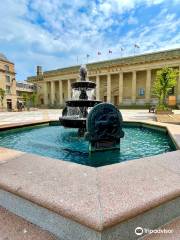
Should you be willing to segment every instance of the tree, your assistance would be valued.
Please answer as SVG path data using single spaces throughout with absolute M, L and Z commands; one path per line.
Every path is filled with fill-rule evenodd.
M 37 105 L 37 93 L 33 93 L 30 98 L 30 100 L 32 104 L 33 107 L 36 107 Z
M 159 100 L 158 107 L 156 108 L 160 109 L 165 110 L 167 109 L 167 105 L 166 100 L 169 93 L 172 89 L 172 88 L 176 86 L 177 81 L 178 71 L 171 68 L 165 67 L 164 68 L 158 71 L 157 72 L 155 81 L 153 85 L 153 93 Z
M 30 105 L 29 107 L 30 103 L 30 98 L 28 94 L 27 93 L 23 93 L 23 95 L 22 95 L 25 107 L 27 107 L 28 111 L 29 109 Z
M 3 107 L 3 103 L 5 96 L 5 90 L 1 88 L 0 89 L 0 98 L 2 109 Z

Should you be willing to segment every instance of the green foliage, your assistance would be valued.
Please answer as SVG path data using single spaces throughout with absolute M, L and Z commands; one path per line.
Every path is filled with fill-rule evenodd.
M 3 101 L 5 97 L 5 90 L 1 88 L 0 89 L 0 98 L 2 108 L 3 106 Z
M 24 106 L 27 107 L 28 111 L 30 107 L 30 98 L 29 94 L 25 93 L 22 94 L 22 95 L 24 103 Z
M 36 107 L 37 106 L 38 98 L 37 93 L 33 93 L 30 98 L 30 100 L 32 104 L 33 107 Z
M 25 108 L 26 106 L 29 110 L 30 106 L 36 107 L 34 106 L 37 106 L 37 99 L 38 101 L 37 93 L 30 94 L 26 93 L 23 93 L 22 97 L 23 95 L 23 99 L 25 104 Z
M 166 101 L 167 98 L 169 93 L 174 86 L 175 88 L 177 81 L 178 71 L 176 70 L 171 69 L 173 68 L 164 67 L 163 69 L 158 71 L 156 75 L 156 78 L 153 87 L 153 94 L 159 99 L 159 103 L 157 107 L 157 109 L 163 110 L 167 110 L 168 108 Z
M 22 95 L 25 105 L 26 107 L 29 101 L 30 101 L 30 97 L 27 93 L 23 93 Z

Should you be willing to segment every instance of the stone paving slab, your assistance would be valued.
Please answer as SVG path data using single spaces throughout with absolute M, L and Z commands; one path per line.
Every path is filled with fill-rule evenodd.
M 29 200 L 66 217 L 72 218 L 76 221 L 83 223 L 88 226 L 99 229 L 101 225 L 101 221 L 99 209 L 100 207 L 97 193 L 96 174 L 96 169 L 77 164 L 43 157 L 36 155 L 24 153 L 20 155 L 14 150 L 8 150 L 7 153 L 5 148 L 0 148 L 2 154 L 0 156 L 0 161 L 7 162 L 0 165 L 0 188 L 11 192 L 17 195 Z M 12 151 L 16 154 L 13 160 L 11 151 Z
M 160 115 L 156 115 L 156 118 L 158 122 L 167 123 L 176 124 L 180 124 L 180 114 L 158 114 Z
M 58 120 L 62 113 L 62 109 L 40 109 L 36 111 L 12 112 L 0 112 L 0 125 L 6 124 L 19 123 L 31 121 L 35 121 L 52 120 Z M 131 110 L 126 109 L 122 109 L 121 112 L 123 116 L 123 119 L 127 121 L 154 121 L 155 119 L 155 114 L 147 112 L 149 111 L 147 110 L 140 110 L 142 109 L 135 110 L 129 109 Z
M 43 230 L 37 226 L 11 213 L 5 209 L 1 207 L 0 208 L 0 240 L 58 240 L 56 237 L 44 230 Z
M 150 157 L 107 166 L 99 168 L 94 168 L 68 162 L 42 157 L 36 155 L 23 153 L 18 152 L 14 150 L 6 150 L 6 148 L 0 148 L 1 151 L 0 160 L 6 163 L 0 165 L 0 188 L 4 190 L 8 191 L 66 217 L 71 219 L 98 231 L 129 219 L 138 215 L 161 204 L 180 196 L 180 151 L 177 151 Z M 12 159 L 12 153 L 16 155 Z
M 71 219 L 98 232 L 103 230 L 125 222 L 161 205 L 179 197 L 180 195 L 180 151 L 176 151 L 155 156 L 102 167 L 97 169 L 72 163 L 25 153 L 5 148 L 0 148 L 0 189 L 7 191 L 56 213 L 66 218 Z M 157 126 L 166 127 L 168 131 L 176 143 L 179 150 L 180 148 L 180 126 L 176 125 L 162 123 L 158 123 L 151 121 L 138 121 L 144 124 L 149 124 L 152 126 Z

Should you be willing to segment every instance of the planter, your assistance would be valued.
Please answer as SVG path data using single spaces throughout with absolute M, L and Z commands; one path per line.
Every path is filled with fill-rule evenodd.
M 172 110 L 173 109 L 168 109 L 170 110 L 156 110 L 155 113 L 158 114 L 167 114 L 165 115 L 170 114 L 174 114 Z

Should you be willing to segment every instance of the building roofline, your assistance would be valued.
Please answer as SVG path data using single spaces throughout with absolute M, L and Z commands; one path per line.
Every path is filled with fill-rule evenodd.
M 146 53 L 135 55 L 126 56 L 121 58 L 116 58 L 108 60 L 104 60 L 96 62 L 93 62 L 86 65 L 89 65 L 99 63 L 105 63 L 115 61 L 121 60 L 132 59 L 143 56 L 156 55 L 154 54 L 166 53 L 176 51 L 178 51 L 176 50 L 180 51 L 180 48 L 174 48 L 176 49 L 172 49 L 157 51 Z
M 14 63 L 10 61 L 7 59 L 8 60 L 2 59 L 0 58 L 1 63 L 2 62 L 9 63 L 14 65 Z
M 140 55 L 128 56 L 120 58 L 116 58 L 108 60 L 98 61 L 86 64 L 87 68 L 88 66 L 90 67 L 96 65 L 109 64 L 107 63 L 111 64 L 119 62 L 121 63 L 125 63 L 126 60 L 139 60 L 143 57 L 155 56 L 156 55 L 162 54 L 166 54 L 179 51 L 179 57 L 180 55 L 180 48 L 176 48 L 174 49 L 170 49 L 166 50 L 156 51 L 148 53 L 138 54 Z M 72 65 L 72 66 L 61 68 L 53 69 L 55 70 L 44 71 L 44 75 L 45 74 L 53 73 L 61 71 L 62 72 L 68 70 L 78 70 L 80 66 L 81 65 Z M 37 75 L 28 77 L 29 78 L 37 77 L 35 76 Z

